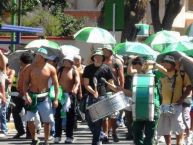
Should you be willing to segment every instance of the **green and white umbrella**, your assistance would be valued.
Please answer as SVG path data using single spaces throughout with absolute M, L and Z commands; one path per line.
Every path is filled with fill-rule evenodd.
M 46 48 L 48 51 L 48 56 L 55 55 L 59 55 L 60 52 L 61 54 L 60 49 L 60 45 L 56 42 L 50 40 L 44 39 L 36 39 L 38 40 L 34 40 L 29 43 L 25 46 L 25 49 L 36 51 L 39 50 L 37 49 L 42 47 Z
M 64 56 L 71 55 L 76 55 L 80 53 L 80 49 L 72 45 L 63 45 L 61 46 L 60 47 L 60 48 L 62 52 L 62 53 Z
M 111 35 L 111 33 L 104 29 L 97 27 L 86 27 L 84 28 L 83 28 L 76 33 L 74 35 L 75 40 L 76 40 L 89 43 L 100 44 L 115 44 L 116 42 L 115 38 Z
M 193 43 L 192 42 L 180 41 L 181 42 L 173 43 L 171 44 L 166 47 L 161 53 L 162 54 L 168 54 L 175 51 L 183 52 L 189 56 L 193 56 Z
M 157 51 L 162 52 L 164 48 L 165 48 L 170 44 L 176 42 L 178 42 L 179 41 L 180 33 L 175 31 L 171 31 L 163 30 L 161 31 L 160 31 L 156 33 L 151 35 L 145 40 L 145 44 L 150 45 L 153 49 Z
M 190 23 L 190 27 L 189 25 L 186 31 L 186 35 L 189 36 L 193 37 L 193 23 L 191 25 Z
M 117 44 L 113 50 L 116 54 L 123 55 L 138 55 L 144 57 L 146 57 L 152 59 L 156 59 L 156 58 L 158 54 L 158 52 L 154 51 L 152 48 L 145 44 L 137 42 L 124 42 L 126 43 L 121 43 Z

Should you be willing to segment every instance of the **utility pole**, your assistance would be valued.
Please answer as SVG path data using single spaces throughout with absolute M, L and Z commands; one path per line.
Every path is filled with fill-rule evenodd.
M 17 5 L 17 0 L 12 0 L 12 7 L 14 7 L 14 9 L 15 10 L 11 11 L 11 21 L 12 25 L 16 25 L 17 12 L 16 14 L 15 9 L 15 8 Z M 16 40 L 16 33 L 14 32 L 12 33 L 11 34 L 11 42 L 15 42 Z M 10 48 L 12 52 L 15 52 L 15 44 L 11 44 L 10 46 L 12 47 Z

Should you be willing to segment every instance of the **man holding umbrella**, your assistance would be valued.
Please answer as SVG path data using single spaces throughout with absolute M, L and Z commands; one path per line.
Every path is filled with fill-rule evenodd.
M 29 105 L 27 109 L 27 115 L 26 117 L 28 122 L 28 126 L 32 137 L 32 144 L 35 145 L 39 144 L 39 141 L 35 135 L 35 129 L 34 120 L 35 114 L 37 111 L 39 112 L 43 122 L 44 122 L 45 143 L 45 145 L 49 144 L 48 141 L 50 129 L 50 122 L 52 122 L 54 118 L 53 117 L 52 107 L 51 102 L 48 96 L 48 90 L 49 92 L 48 84 L 49 78 L 52 78 L 53 86 L 54 84 L 55 94 L 55 98 L 53 102 L 53 106 L 56 107 L 58 106 L 58 98 L 57 100 L 58 92 L 58 87 L 59 87 L 56 70 L 55 68 L 46 62 L 48 53 L 46 49 L 44 48 L 39 48 L 36 54 L 34 63 L 31 65 L 29 67 L 25 74 L 24 80 L 24 84 L 23 88 L 24 98 L 27 104 Z

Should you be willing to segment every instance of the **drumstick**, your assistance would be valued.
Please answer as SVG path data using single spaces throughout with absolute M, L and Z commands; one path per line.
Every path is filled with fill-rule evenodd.
M 94 90 L 97 91 L 97 86 L 98 82 L 96 77 L 93 78 L 94 88 L 95 86 Z
M 101 81 L 102 81 L 111 87 L 115 89 L 116 89 L 118 88 L 107 81 L 106 80 L 105 78 L 101 77 Z

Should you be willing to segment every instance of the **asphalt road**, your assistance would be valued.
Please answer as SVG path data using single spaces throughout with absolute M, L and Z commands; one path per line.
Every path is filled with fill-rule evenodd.
M 92 135 L 90 131 L 85 123 L 79 123 L 78 128 L 76 131 L 74 131 L 75 142 L 72 144 L 87 145 L 91 145 L 91 143 Z M 16 132 L 13 128 L 9 133 L 7 137 L 5 138 L 0 138 L 0 145 L 29 145 L 31 142 L 31 140 L 27 139 L 26 140 L 24 135 L 21 139 L 12 139 L 12 138 L 16 133 Z M 110 137 L 110 145 L 134 145 L 133 142 L 134 141 L 129 141 L 125 140 L 126 129 L 124 127 L 120 127 L 119 129 L 118 127 L 118 134 L 120 141 L 117 143 L 113 143 L 112 137 Z M 41 142 L 43 142 L 43 129 L 38 137 L 40 138 Z M 62 136 L 62 142 L 61 140 L 60 144 L 64 144 L 65 136 L 65 132 Z M 165 143 L 159 143 L 159 145 L 165 145 Z M 53 144 L 54 144 L 52 140 L 50 143 Z M 173 141 L 174 143 L 174 138 Z

